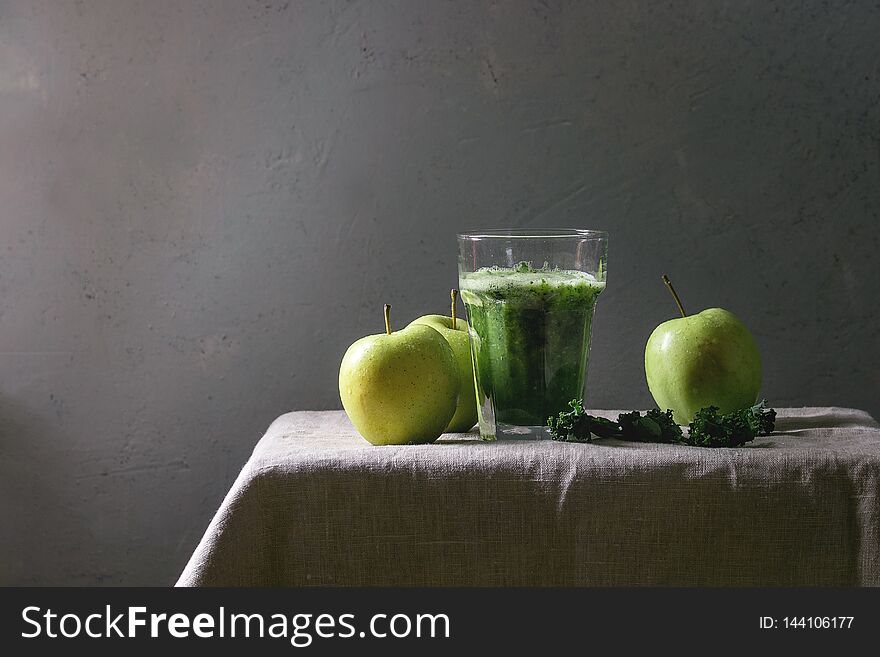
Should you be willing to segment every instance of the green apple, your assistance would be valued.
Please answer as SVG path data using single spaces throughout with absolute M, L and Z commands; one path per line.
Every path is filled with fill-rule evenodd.
M 757 399 L 762 379 L 762 368 L 760 356 L 755 340 L 745 325 L 733 314 L 721 308 L 711 308 L 694 315 L 687 316 L 665 275 L 664 279 L 675 298 L 683 317 L 663 322 L 653 331 L 647 342 L 645 352 L 645 370 L 648 387 L 658 407 L 672 410 L 676 423 L 689 424 L 697 411 L 704 407 L 717 406 L 723 414 L 753 405 Z
M 375 445 L 389 445 L 413 443 L 429 443 L 439 437 L 455 413 L 459 387 L 459 373 L 451 347 L 439 332 L 428 326 L 414 325 L 392 333 L 390 327 L 390 306 L 385 305 L 386 333 L 364 337 L 352 344 L 344 354 L 339 373 L 339 390 L 343 406 L 353 425 L 366 440 Z
M 410 325 L 423 325 L 431 327 L 441 334 L 451 348 L 458 368 L 459 382 L 459 395 L 456 411 L 445 430 L 447 432 L 467 432 L 477 423 L 477 408 L 473 365 L 468 334 L 468 326 L 466 321 L 455 317 L 457 290 L 451 290 L 453 316 L 427 315 L 414 320 Z

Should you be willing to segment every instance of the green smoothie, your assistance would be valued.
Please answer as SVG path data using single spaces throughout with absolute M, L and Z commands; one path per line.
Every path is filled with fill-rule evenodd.
M 598 295 L 604 290 L 605 282 L 581 271 L 532 268 L 528 262 L 510 268 L 493 267 L 462 274 L 460 279 L 461 295 L 467 309 L 481 426 L 512 425 L 519 427 L 543 427 L 548 417 L 566 409 L 570 400 L 582 397 L 588 362 L 592 317 Z M 491 434 L 482 438 L 495 439 Z

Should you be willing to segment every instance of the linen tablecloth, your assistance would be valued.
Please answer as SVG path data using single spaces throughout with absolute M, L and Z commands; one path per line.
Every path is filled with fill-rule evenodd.
M 850 408 L 780 409 L 775 433 L 736 449 L 712 449 L 603 440 L 587 444 L 528 441 L 481 442 L 476 434 L 446 434 L 434 445 L 373 447 L 358 436 L 343 412 L 295 412 L 278 417 L 260 441 L 221 506 L 178 581 L 178 585 L 272 586 L 335 585 L 415 586 L 644 585 L 708 586 L 879 585 L 880 577 L 880 427 L 867 413 Z M 607 417 L 616 417 L 616 411 L 597 411 Z

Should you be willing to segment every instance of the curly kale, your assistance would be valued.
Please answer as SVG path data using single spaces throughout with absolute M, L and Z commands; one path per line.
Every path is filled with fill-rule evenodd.
M 687 436 L 674 420 L 672 410 L 651 409 L 643 415 L 638 411 L 620 413 L 617 422 L 587 414 L 584 409 L 582 400 L 572 400 L 569 405 L 571 409 L 549 418 L 547 423 L 553 440 L 568 442 L 589 442 L 596 438 L 616 438 L 627 441 L 669 443 L 703 447 L 738 447 L 760 435 L 767 435 L 774 430 L 776 414 L 775 410 L 768 408 L 765 400 L 749 408 L 720 415 L 717 407 L 712 406 L 699 410 L 690 424 Z
M 617 437 L 620 433 L 619 424 L 607 419 L 588 415 L 584 409 L 582 400 L 574 399 L 569 404 L 572 410 L 560 412 L 557 417 L 549 417 L 547 423 L 553 440 L 565 442 L 590 442 L 594 435 L 601 438 Z
M 682 430 L 673 419 L 671 410 L 661 411 L 657 409 L 651 409 L 643 416 L 637 411 L 620 414 L 618 418 L 618 422 L 621 428 L 621 439 L 629 441 L 644 442 L 677 443 L 682 440 Z
M 719 408 L 712 406 L 699 410 L 689 426 L 689 433 L 683 444 L 704 447 L 735 447 L 740 446 L 760 435 L 768 435 L 775 427 L 776 410 L 766 408 L 766 401 L 762 399 L 760 403 L 748 408 L 725 414 L 719 414 Z

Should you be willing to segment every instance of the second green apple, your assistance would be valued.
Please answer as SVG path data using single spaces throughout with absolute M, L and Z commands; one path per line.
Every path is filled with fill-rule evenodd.
M 663 279 L 675 299 L 682 316 L 662 323 L 653 332 L 647 342 L 645 352 L 645 370 L 648 387 L 659 409 L 672 409 L 677 424 L 688 424 L 702 407 L 717 406 L 723 414 L 751 406 L 756 400 L 762 383 L 762 369 L 760 355 L 754 339 L 746 326 L 732 313 L 720 308 L 711 308 L 693 315 L 687 315 L 668 278 L 664 275 Z
M 410 325 L 423 325 L 431 327 L 440 333 L 452 349 L 459 374 L 460 384 L 458 403 L 453 417 L 444 432 L 467 432 L 477 423 L 477 408 L 473 368 L 467 324 L 465 320 L 456 317 L 456 308 L 457 290 L 451 290 L 451 316 L 428 315 L 417 318 Z

